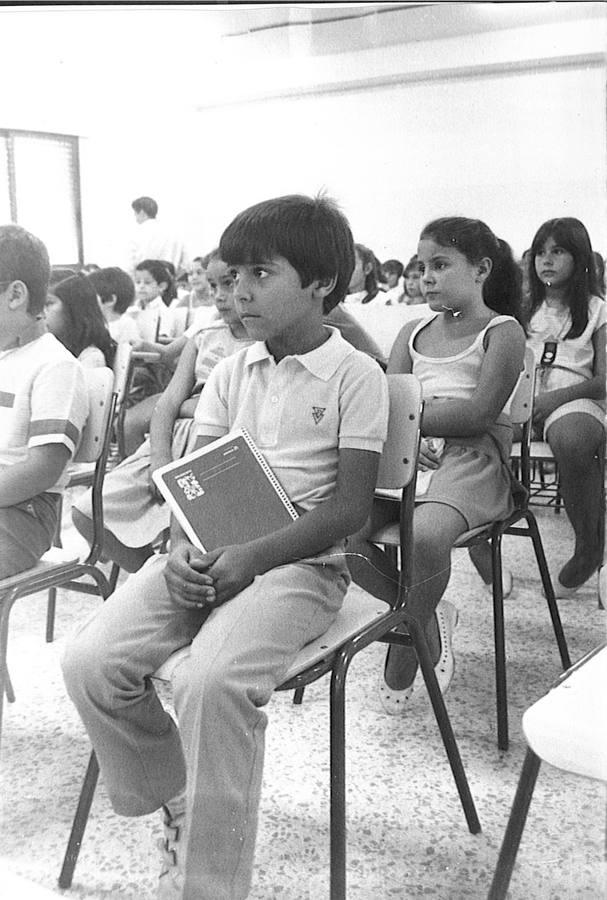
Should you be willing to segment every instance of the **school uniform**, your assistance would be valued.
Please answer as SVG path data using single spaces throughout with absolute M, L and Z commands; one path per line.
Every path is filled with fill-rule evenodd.
M 26 459 L 30 448 L 58 443 L 66 446 L 71 456 L 75 453 L 88 413 L 88 398 L 82 367 L 70 352 L 49 332 L 22 346 L 0 352 L 0 467 L 7 468 Z M 0 508 L 0 577 L 4 578 L 33 566 L 51 545 L 57 522 L 60 496 L 69 478 L 67 465 L 57 482 L 44 492 L 11 507 Z
M 187 818 L 184 900 L 238 900 L 247 896 L 251 880 L 267 718 L 263 710 L 302 646 L 328 629 L 339 610 L 350 580 L 341 542 L 314 557 L 278 567 L 259 576 L 233 599 L 211 611 L 182 609 L 171 602 L 163 577 L 165 558 L 154 556 L 86 622 L 67 651 L 64 665 L 65 681 L 96 749 L 109 795 L 115 810 L 129 816 L 150 813 L 182 790 L 187 779 Z M 315 350 L 275 362 L 264 343 L 256 343 L 216 365 L 201 395 L 195 418 L 201 434 L 219 437 L 242 425 L 248 429 L 292 501 L 307 511 L 331 496 L 335 488 L 339 448 L 354 448 L 380 452 L 386 435 L 388 408 L 386 379 L 375 362 L 346 343 L 334 328 L 328 340 Z M 162 707 L 148 677 L 175 650 L 191 642 L 191 655 L 174 673 L 174 699 L 180 730 Z

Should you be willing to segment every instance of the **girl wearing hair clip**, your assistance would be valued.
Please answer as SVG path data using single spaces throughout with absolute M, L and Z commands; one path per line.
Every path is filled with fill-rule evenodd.
M 590 237 L 582 221 L 570 217 L 550 219 L 539 228 L 533 240 L 529 257 L 530 317 L 528 342 L 535 354 L 537 370 L 533 420 L 538 438 L 548 441 L 558 465 L 560 489 L 566 511 L 575 535 L 574 553 L 560 570 L 557 587 L 563 595 L 563 589 L 577 589 L 589 579 L 602 562 L 601 530 L 600 523 L 602 495 L 600 454 L 604 454 L 605 426 L 605 357 L 606 317 L 605 304 L 600 298 Z
M 457 538 L 466 531 L 507 515 L 514 507 L 515 484 L 509 465 L 513 429 L 505 408 L 523 367 L 525 336 L 519 317 L 521 275 L 509 248 L 482 221 L 457 217 L 431 221 L 421 233 L 417 252 L 423 296 L 434 314 L 406 323 L 396 338 L 388 364 L 387 373 L 413 373 L 421 382 L 424 401 L 418 468 L 423 472 L 424 494 L 419 489 L 414 517 L 413 582 L 407 609 L 424 625 L 440 688 L 447 691 L 455 666 L 450 640 L 459 615 L 453 605 L 442 598 L 449 582 L 451 550 Z M 389 499 L 377 499 L 369 525 L 348 543 L 348 558 L 354 580 L 371 593 L 392 604 L 395 600 L 399 573 L 385 554 L 367 539 L 382 526 L 398 519 L 398 505 Z M 379 696 L 385 710 L 391 714 L 403 714 L 418 693 L 417 658 L 411 647 L 390 645 L 379 679 Z M 486 583 L 491 582 L 491 570 L 471 553 Z

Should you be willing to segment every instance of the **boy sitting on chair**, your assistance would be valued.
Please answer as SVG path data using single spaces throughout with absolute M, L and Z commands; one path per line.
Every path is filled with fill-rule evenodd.
M 18 225 L 0 226 L 0 580 L 33 567 L 51 546 L 57 525 L 61 493 L 67 482 L 67 465 L 77 446 L 88 412 L 88 399 L 82 368 L 73 355 L 45 328 L 44 313 L 50 270 L 48 254 L 43 243 Z
M 349 583 L 343 540 L 365 524 L 371 509 L 378 462 L 387 430 L 388 404 L 386 377 L 376 362 L 344 341 L 336 329 L 323 325 L 323 314 L 344 298 L 354 266 L 353 240 L 346 218 L 328 199 L 291 195 L 260 203 L 239 214 L 222 235 L 220 253 L 235 275 L 235 304 L 254 344 L 217 363 L 204 387 L 195 415 L 201 446 L 241 426 L 247 429 L 301 515 L 295 522 L 255 541 L 202 554 L 173 523 L 170 554 L 152 557 L 85 624 L 69 646 L 63 662 L 66 683 L 91 738 L 114 810 L 127 816 L 144 815 L 162 807 L 166 837 L 158 897 L 191 900 L 240 900 L 248 895 L 251 882 L 267 717 L 262 710 L 303 646 L 329 629 L 342 603 Z M 174 651 L 191 643 L 190 657 L 174 670 L 173 694 L 179 729 L 160 703 L 149 677 Z

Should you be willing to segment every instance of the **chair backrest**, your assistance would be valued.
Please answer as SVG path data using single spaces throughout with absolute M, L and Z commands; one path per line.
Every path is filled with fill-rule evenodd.
M 391 374 L 387 376 L 390 400 L 388 434 L 380 461 L 377 484 L 378 488 L 398 489 L 403 488 L 410 484 L 416 471 L 422 408 L 422 397 L 420 381 L 412 374 Z
M 116 410 L 118 411 L 124 401 L 126 394 L 130 375 L 131 363 L 131 359 L 133 351 L 131 343 L 125 342 L 120 342 L 117 347 L 113 365 L 114 380 L 113 387 L 116 398 Z
M 114 406 L 113 395 L 114 375 L 111 369 L 104 367 L 83 369 L 87 386 L 89 403 L 89 414 L 82 433 L 81 440 L 74 458 L 74 462 L 96 462 L 100 457 L 104 447 Z
M 531 419 L 535 385 L 535 357 L 531 348 L 527 347 L 525 351 L 524 366 L 515 389 L 512 395 L 510 407 L 510 418 L 513 425 L 519 424 L 523 425 Z

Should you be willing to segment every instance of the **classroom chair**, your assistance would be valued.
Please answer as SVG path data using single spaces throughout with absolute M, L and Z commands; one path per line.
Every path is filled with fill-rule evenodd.
M 470 832 L 474 834 L 480 832 L 480 825 L 456 741 L 438 684 L 423 628 L 406 610 L 412 575 L 412 530 L 418 445 L 421 414 L 421 387 L 413 375 L 390 375 L 388 379 L 390 394 L 390 417 L 388 438 L 381 458 L 378 485 L 401 490 L 400 519 L 398 528 L 402 559 L 397 604 L 392 608 L 355 586 L 351 586 L 338 617 L 326 633 L 303 648 L 277 691 L 297 690 L 330 673 L 330 900 L 346 900 L 346 798 L 345 691 L 348 669 L 355 655 L 375 641 L 392 642 L 415 647 Z M 94 751 L 90 758 L 59 880 L 60 888 L 68 888 L 71 883 L 98 776 L 98 765 Z M 171 657 L 153 676 L 168 682 L 175 667 L 190 650 L 184 648 Z M 404 635 L 395 630 L 405 622 L 410 633 Z
M 567 668 L 571 664 L 541 538 L 535 517 L 525 499 L 507 519 L 489 523 L 464 533 L 454 544 L 454 548 L 466 548 L 479 543 L 490 542 L 492 554 L 494 630 L 497 720 L 497 741 L 499 749 L 507 751 L 509 742 L 508 733 L 505 641 L 501 543 L 504 534 L 525 536 L 531 539 L 543 586 L 563 667 Z M 521 482 L 528 492 L 529 484 L 529 450 L 531 415 L 534 388 L 535 366 L 532 352 L 528 348 L 525 354 L 525 366 L 512 397 L 510 415 L 513 425 L 521 425 L 523 434 L 521 445 Z M 377 537 L 377 542 L 389 547 L 399 547 L 400 536 L 395 526 L 387 525 Z M 518 524 L 524 519 L 525 525 Z
M 112 369 L 113 375 L 113 391 L 115 398 L 110 426 L 110 436 L 106 464 L 106 473 L 112 466 L 112 461 L 118 462 L 117 436 L 118 422 L 125 404 L 131 369 L 132 346 L 127 342 L 120 342 L 117 347 Z M 81 462 L 77 457 L 70 466 L 70 478 L 66 490 L 82 486 L 91 487 L 95 476 L 95 462 Z M 56 607 L 56 590 L 53 586 L 48 593 L 46 627 L 46 641 L 51 643 L 54 639 L 54 627 Z M 63 503 L 60 509 L 59 518 L 55 540 L 55 545 L 61 548 L 61 529 L 63 510 Z
M 3 699 L 6 692 L 9 701 L 15 701 L 7 667 L 7 653 L 9 618 L 14 603 L 20 598 L 58 587 L 82 589 L 87 588 L 87 592 L 99 594 L 104 600 L 109 594 L 109 586 L 103 571 L 96 566 L 99 557 L 102 528 L 102 507 L 101 494 L 107 458 L 115 396 L 113 392 L 113 374 L 110 368 L 84 369 L 87 384 L 89 401 L 89 413 L 75 457 L 76 462 L 96 463 L 93 487 L 93 514 L 96 538 L 87 557 L 82 561 L 72 553 L 57 547 L 52 547 L 34 567 L 0 581 L 0 737 L 2 725 Z M 95 584 L 81 584 L 76 580 L 89 575 Z
M 604 686 L 607 682 L 607 642 L 587 654 L 559 678 L 546 695 L 531 706 L 523 715 L 522 726 L 528 747 L 490 890 L 487 900 L 505 900 L 538 774 L 542 761 L 566 772 L 607 783 L 607 721 Z

